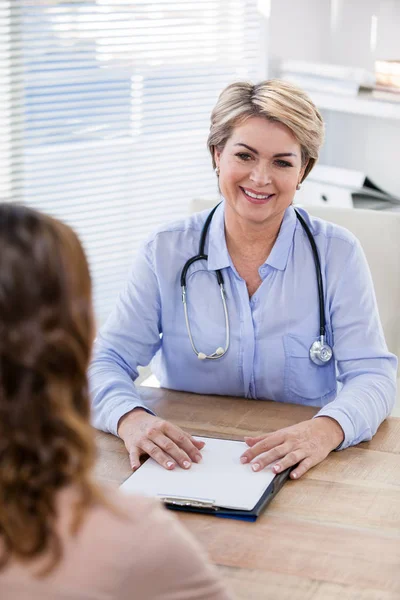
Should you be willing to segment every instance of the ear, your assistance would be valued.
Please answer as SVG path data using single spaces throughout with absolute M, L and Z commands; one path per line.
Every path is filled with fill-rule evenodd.
M 219 167 L 220 158 L 221 152 L 221 150 L 216 147 L 214 147 L 214 160 L 217 167 Z
M 299 174 L 299 179 L 298 183 L 302 183 L 304 175 L 307 169 L 309 162 L 308 160 L 301 168 Z

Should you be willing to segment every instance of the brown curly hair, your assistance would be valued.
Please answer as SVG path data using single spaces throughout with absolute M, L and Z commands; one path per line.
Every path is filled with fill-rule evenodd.
M 73 485 L 79 490 L 79 501 L 75 507 L 71 532 L 77 532 L 87 507 L 103 499 L 99 488 L 90 481 L 90 473 L 95 457 L 94 437 L 89 422 L 90 409 L 86 372 L 91 352 L 93 329 L 90 274 L 82 246 L 71 228 L 55 219 L 20 205 L 3 203 L 0 208 L 0 540 L 3 551 L 0 557 L 0 567 L 4 566 L 12 556 L 19 559 L 32 559 L 40 555 L 49 556 L 49 562 L 43 573 L 54 567 L 62 556 L 61 544 L 56 532 L 56 497 L 61 488 Z

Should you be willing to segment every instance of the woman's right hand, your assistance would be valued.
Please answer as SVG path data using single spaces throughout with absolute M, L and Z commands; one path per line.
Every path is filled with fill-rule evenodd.
M 177 464 L 184 469 L 190 468 L 191 464 L 200 462 L 202 457 L 200 451 L 204 446 L 204 442 L 198 441 L 178 427 L 169 422 L 151 414 L 140 408 L 137 408 L 123 416 L 120 420 L 118 426 L 118 434 L 123 440 L 128 451 L 132 470 L 136 470 L 140 465 L 140 456 L 148 453 L 155 461 L 168 470 L 174 469 Z

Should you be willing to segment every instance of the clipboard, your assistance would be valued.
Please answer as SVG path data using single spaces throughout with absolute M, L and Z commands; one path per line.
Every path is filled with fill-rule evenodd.
M 198 501 L 190 498 L 172 497 L 161 497 L 160 499 L 168 509 L 178 511 L 192 512 L 206 514 L 222 518 L 227 518 L 255 522 L 260 514 L 263 512 L 288 479 L 293 467 L 287 469 L 275 477 L 266 489 L 257 503 L 252 510 L 231 509 L 217 506 L 211 502 Z
M 126 493 L 144 494 L 160 499 L 168 509 L 179 511 L 196 512 L 224 518 L 231 518 L 250 521 L 255 521 L 259 515 L 268 505 L 288 479 L 291 468 L 275 475 L 270 466 L 260 471 L 254 472 L 249 464 L 241 464 L 240 456 L 248 447 L 244 442 L 212 438 L 198 438 L 206 443 L 202 451 L 203 462 L 194 465 L 187 471 L 178 467 L 173 470 L 168 471 L 156 463 L 153 459 L 149 459 L 121 485 L 121 490 Z

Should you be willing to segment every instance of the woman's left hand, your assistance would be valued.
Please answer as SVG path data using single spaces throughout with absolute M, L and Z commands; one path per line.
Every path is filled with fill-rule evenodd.
M 329 453 L 340 445 L 344 438 L 344 433 L 338 422 L 331 418 L 321 416 L 277 431 L 272 433 L 256 437 L 245 437 L 244 439 L 250 448 L 244 452 L 240 459 L 243 464 L 253 461 L 251 465 L 254 471 L 258 471 L 273 463 L 273 472 L 279 473 L 286 469 L 299 463 L 289 476 L 293 479 L 298 479 L 311 468 L 324 460 Z

